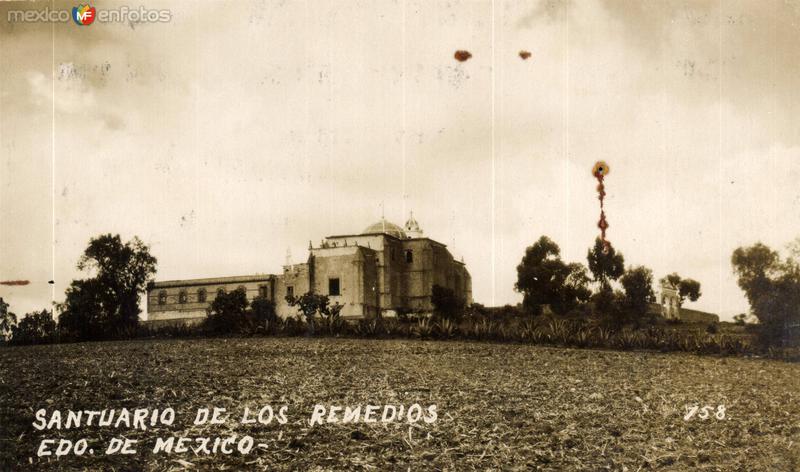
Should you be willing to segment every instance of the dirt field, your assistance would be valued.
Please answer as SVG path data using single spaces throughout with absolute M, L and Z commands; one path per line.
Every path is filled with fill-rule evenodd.
M 717 470 L 721 471 L 800 470 L 800 365 L 751 359 L 713 358 L 682 354 L 629 353 L 481 343 L 257 338 L 93 343 L 0 349 L 0 470 L 64 469 L 103 470 L 407 470 Z M 88 426 L 37 431 L 33 426 L 37 409 L 46 409 L 48 421 L 53 410 L 162 409 L 170 407 L 177 413 L 173 424 L 140 429 Z M 436 405 L 437 419 L 434 423 L 403 421 L 313 425 L 308 424 L 317 403 L 327 406 Z M 196 451 L 152 453 L 157 437 L 232 437 L 252 436 L 255 445 L 246 454 Z M 42 439 L 86 439 L 92 454 L 36 457 Z M 244 406 L 257 413 L 264 405 L 287 406 L 287 424 L 240 424 Z M 224 407 L 230 416 L 224 424 L 193 426 L 197 408 Z M 113 436 L 138 440 L 133 455 L 104 455 Z M 686 405 L 711 406 L 707 420 L 701 409 L 686 421 Z

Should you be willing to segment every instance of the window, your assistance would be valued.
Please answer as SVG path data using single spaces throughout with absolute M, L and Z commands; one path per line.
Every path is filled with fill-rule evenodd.
M 289 297 L 294 297 L 293 286 L 287 286 L 286 289 L 286 296 Z
M 395 248 L 391 248 L 391 260 L 394 261 L 396 260 L 395 253 Z
M 247 290 L 245 286 L 243 285 L 241 285 L 237 287 L 237 290 L 240 291 L 244 292 L 246 295 Z
M 226 292 L 224 288 L 222 287 L 221 287 L 217 289 L 217 297 L 219 297 L 225 294 Z
M 198 296 L 198 302 L 202 303 L 206 302 L 207 296 L 207 292 L 205 288 L 202 288 L 198 290 L 197 298 Z
M 260 285 L 259 288 L 259 296 L 263 298 L 267 298 L 268 296 L 268 286 L 266 285 Z
M 166 290 L 160 290 L 158 294 L 158 305 L 162 305 L 166 304 L 167 300 L 167 294 Z
M 183 304 L 187 303 L 187 299 L 188 299 L 186 290 L 181 290 L 179 293 L 179 303 Z
M 413 254 L 412 250 L 406 250 L 405 255 L 406 263 L 412 263 L 413 261 Z
M 328 291 L 330 296 L 336 296 L 340 295 L 340 282 L 339 278 L 332 278 L 330 279 L 329 280 L 329 291 Z

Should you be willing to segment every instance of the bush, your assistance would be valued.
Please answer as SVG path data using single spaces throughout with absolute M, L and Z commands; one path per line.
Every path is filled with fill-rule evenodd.
M 254 318 L 257 323 L 264 324 L 264 326 L 268 326 L 270 324 L 274 325 L 278 320 L 278 316 L 276 312 L 276 307 L 274 301 L 268 299 L 262 296 L 257 296 L 251 303 L 251 311 Z
M 432 288 L 431 302 L 434 308 L 434 314 L 437 318 L 455 321 L 460 320 L 464 313 L 465 304 L 464 300 L 456 296 L 453 290 L 435 284 Z
M 243 289 L 238 289 L 231 292 L 218 294 L 209 308 L 208 316 L 204 321 L 204 326 L 209 332 L 219 334 L 237 333 L 246 334 L 250 334 L 254 332 L 257 324 L 255 318 L 247 310 L 249 302 Z
M 27 314 L 26 316 L 19 320 L 18 324 L 12 327 L 12 335 L 10 343 L 19 345 L 30 344 L 45 344 L 57 341 L 57 326 L 51 312 L 47 310 Z

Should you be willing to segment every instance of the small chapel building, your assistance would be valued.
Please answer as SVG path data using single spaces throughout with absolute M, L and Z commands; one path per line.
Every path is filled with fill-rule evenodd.
M 310 292 L 329 296 L 331 304 L 338 303 L 343 306 L 341 316 L 345 318 L 369 318 L 379 316 L 393 316 L 399 311 L 431 312 L 433 308 L 431 301 L 432 287 L 436 285 L 449 288 L 467 303 L 472 303 L 471 277 L 463 261 L 456 260 L 444 244 L 424 236 L 419 225 L 412 215 L 403 228 L 382 218 L 359 233 L 326 237 L 316 247 L 309 243 L 309 256 L 305 263 L 285 265 L 281 273 L 272 274 L 162 281 L 153 282 L 147 288 L 147 303 L 148 322 L 158 324 L 179 322 L 189 324 L 198 323 L 206 317 L 208 308 L 218 294 L 243 288 L 249 300 L 262 296 L 274 301 L 278 315 L 285 318 L 297 314 L 297 309 L 288 305 L 286 295 L 298 296 Z
M 666 320 L 694 323 L 704 323 L 706 324 L 719 322 L 719 316 L 715 314 L 687 308 L 683 307 L 679 291 L 679 287 L 675 285 L 667 280 L 662 280 L 660 286 L 660 291 L 658 298 L 659 304 L 652 306 L 651 311 L 661 314 Z

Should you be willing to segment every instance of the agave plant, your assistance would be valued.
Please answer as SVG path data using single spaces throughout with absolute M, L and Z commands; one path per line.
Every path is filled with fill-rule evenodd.
M 701 339 L 699 346 L 698 353 L 709 354 L 716 354 L 721 352 L 719 336 L 717 335 L 707 335 Z
M 547 328 L 550 333 L 550 340 L 559 345 L 568 345 L 573 338 L 577 330 L 575 325 L 565 320 L 556 319 L 550 321 Z
M 611 331 L 603 327 L 599 327 L 592 331 L 592 345 L 596 347 L 611 347 L 612 335 Z
M 416 324 L 412 328 L 412 332 L 414 336 L 423 339 L 429 338 L 433 333 L 433 326 L 429 319 L 424 319 L 418 320 Z
M 333 317 L 329 318 L 322 318 L 319 323 L 320 331 L 323 333 L 331 335 L 339 335 L 343 333 L 347 328 L 347 324 L 344 320 L 339 317 Z
M 695 334 L 688 334 L 680 339 L 679 346 L 680 350 L 686 352 L 698 352 L 702 346 L 700 341 Z
M 433 325 L 433 331 L 438 338 L 443 339 L 450 339 L 456 336 L 457 332 L 457 325 L 452 321 L 448 319 L 443 319 Z
M 591 340 L 592 334 L 590 330 L 585 328 L 579 328 L 575 333 L 572 340 L 572 344 L 578 347 L 586 347 L 591 344 Z
M 549 334 L 546 328 L 540 327 L 536 327 L 533 331 L 532 335 L 532 339 L 531 339 L 534 344 L 545 344 L 549 342 Z
M 659 349 L 663 350 L 666 344 L 666 335 L 662 328 L 655 327 L 651 326 L 643 333 L 647 348 L 654 349 Z
M 378 324 L 377 319 L 363 319 L 359 321 L 354 330 L 356 335 L 364 337 L 373 338 L 377 336 L 379 327 Z
M 467 333 L 468 337 L 478 340 L 484 340 L 489 338 L 494 331 L 494 322 L 486 319 L 480 319 L 478 320 L 471 320 L 467 328 Z
M 493 326 L 494 329 L 490 332 L 490 338 L 500 341 L 515 341 L 515 334 L 514 332 L 507 323 L 501 323 Z
M 526 320 L 519 325 L 518 332 L 518 336 L 520 341 L 525 342 L 534 342 L 535 333 L 536 327 L 534 323 L 530 320 Z
M 618 348 L 624 350 L 628 350 L 633 349 L 639 347 L 639 343 L 640 341 L 637 337 L 637 333 L 627 329 L 623 329 L 623 330 L 617 333 L 614 339 L 614 345 Z

